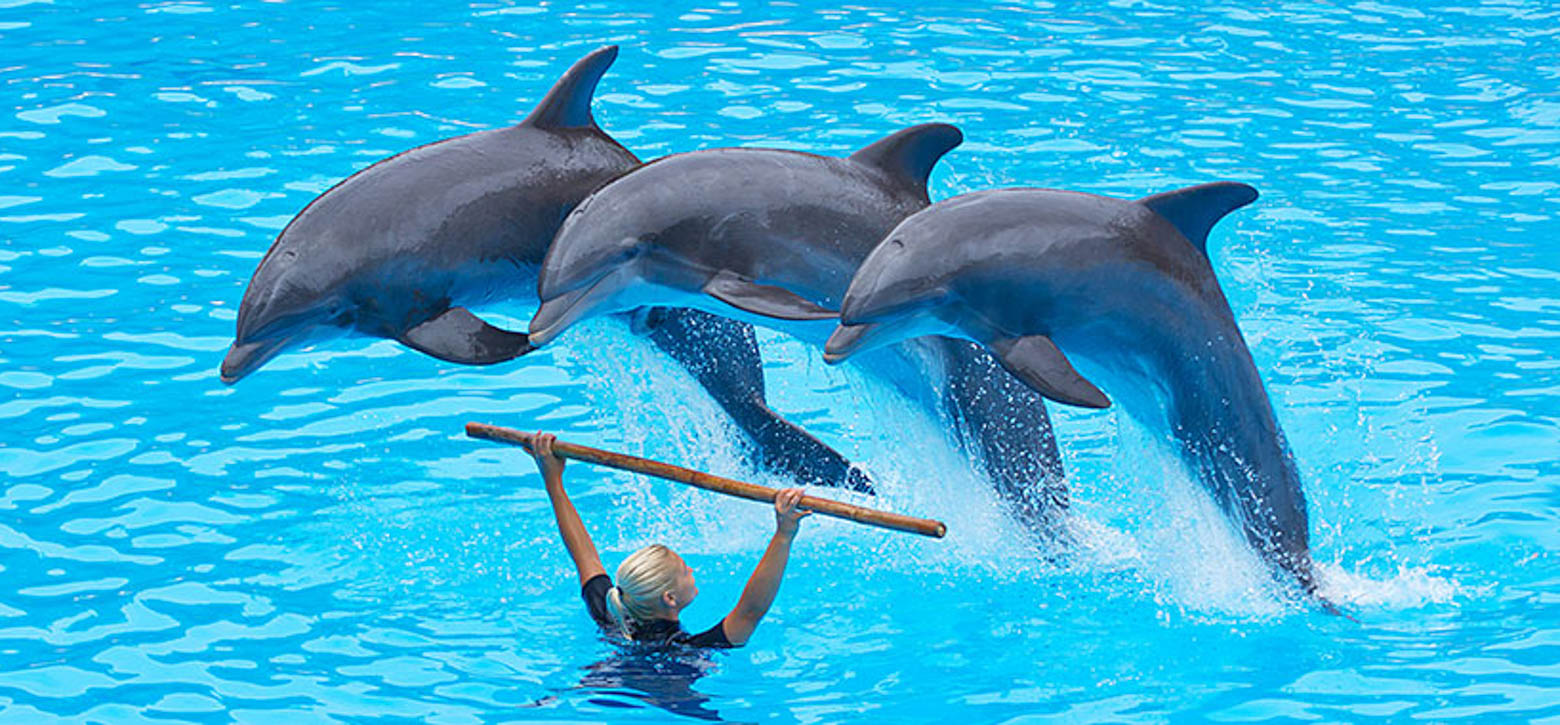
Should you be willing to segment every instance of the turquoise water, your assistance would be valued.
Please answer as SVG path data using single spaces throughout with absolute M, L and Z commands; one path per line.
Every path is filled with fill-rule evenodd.
M 1278 8 L 937 4 L 918 8 L 641 4 L 37 3 L 0 0 L 0 720 L 14 721 L 601 720 L 874 721 L 1560 719 L 1560 125 L 1560 15 L 1544 4 L 1283 3 Z M 1252 182 L 1264 197 L 1218 226 L 1209 249 L 1304 474 L 1324 591 L 1359 620 L 1330 617 L 1285 599 L 1208 500 L 1145 431 L 1113 413 L 1054 413 L 1072 484 L 1074 547 L 1039 557 L 935 421 L 869 375 L 821 364 L 816 349 L 763 333 L 772 403 L 876 473 L 880 507 L 946 520 L 951 535 L 938 542 L 815 518 L 806 522 L 776 606 L 747 648 L 686 662 L 625 662 L 593 634 L 531 463 L 521 452 L 463 438 L 468 419 L 522 427 L 773 484 L 734 450 L 740 439 L 682 370 L 610 321 L 596 321 L 521 361 L 492 368 L 455 368 L 382 341 L 348 338 L 283 356 L 231 389 L 217 375 L 245 282 L 277 231 L 314 196 L 371 161 L 425 142 L 519 120 L 569 62 L 607 42 L 624 47 L 595 102 L 601 125 L 642 157 L 723 145 L 766 145 L 840 155 L 911 122 L 953 121 L 968 137 L 933 176 L 933 198 L 1002 185 L 1054 186 L 1129 198 L 1217 178 Z M 610 566 L 642 543 L 668 542 L 695 566 L 703 594 L 685 615 L 690 628 L 712 624 L 734 601 L 772 526 L 764 507 L 575 465 L 565 477 Z M 529 309 L 484 311 L 518 327 Z

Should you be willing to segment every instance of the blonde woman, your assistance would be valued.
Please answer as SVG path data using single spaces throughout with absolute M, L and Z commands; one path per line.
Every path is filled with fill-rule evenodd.
M 776 530 L 735 607 L 717 625 L 692 636 L 681 628 L 679 615 L 699 593 L 692 570 L 677 554 L 661 544 L 647 546 L 629 556 L 617 569 L 617 585 L 608 577 L 592 541 L 562 485 L 563 459 L 553 454 L 554 435 L 537 432 L 533 456 L 542 475 L 562 539 L 575 564 L 586 605 L 593 619 L 602 627 L 635 642 L 680 644 L 697 647 L 736 647 L 745 644 L 776 596 L 800 520 L 812 512 L 797 508 L 803 491 L 794 488 L 782 490 L 775 500 Z

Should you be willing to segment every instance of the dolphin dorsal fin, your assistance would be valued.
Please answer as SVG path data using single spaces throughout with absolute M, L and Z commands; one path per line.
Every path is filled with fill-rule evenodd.
M 1246 184 L 1235 182 L 1214 182 L 1149 196 L 1138 201 L 1170 222 L 1207 258 L 1206 241 L 1212 226 L 1227 214 L 1252 202 L 1259 196 L 1257 190 Z
M 849 157 L 852 161 L 880 169 L 910 185 L 926 197 L 926 183 L 932 169 L 940 158 L 963 141 L 962 132 L 952 124 L 928 123 L 903 129 L 859 150 Z
M 598 49 L 578 61 L 565 72 L 522 124 L 540 128 L 591 127 L 595 125 L 590 108 L 593 94 L 598 82 L 617 56 L 618 46 L 612 45 Z

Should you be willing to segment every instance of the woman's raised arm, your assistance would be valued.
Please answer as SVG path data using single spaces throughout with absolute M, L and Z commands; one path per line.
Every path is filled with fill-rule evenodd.
M 788 560 L 791 544 L 798 530 L 800 519 L 812 513 L 796 507 L 803 494 L 801 489 L 792 488 L 780 491 L 775 500 L 776 530 L 763 556 L 748 582 L 735 608 L 722 620 L 723 630 L 731 645 L 742 645 L 748 640 L 758 623 L 770 608 L 777 593 Z
M 539 432 L 535 435 L 533 456 L 544 480 L 545 488 L 550 500 L 561 537 L 575 565 L 581 585 L 598 575 L 606 573 L 591 539 L 562 485 L 561 476 L 566 461 L 553 453 L 552 448 L 555 436 Z

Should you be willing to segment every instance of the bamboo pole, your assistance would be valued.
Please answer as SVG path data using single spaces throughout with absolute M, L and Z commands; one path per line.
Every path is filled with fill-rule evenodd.
M 772 503 L 778 493 L 777 489 L 647 459 L 566 442 L 560 440 L 553 443 L 553 452 L 561 457 L 651 476 L 741 498 Z M 802 496 L 798 506 L 824 515 L 874 526 L 939 538 L 945 535 L 946 527 L 942 522 L 892 513 L 812 496 Z M 466 424 L 466 432 L 469 437 L 518 445 L 531 452 L 534 434 L 493 425 L 471 422 Z

